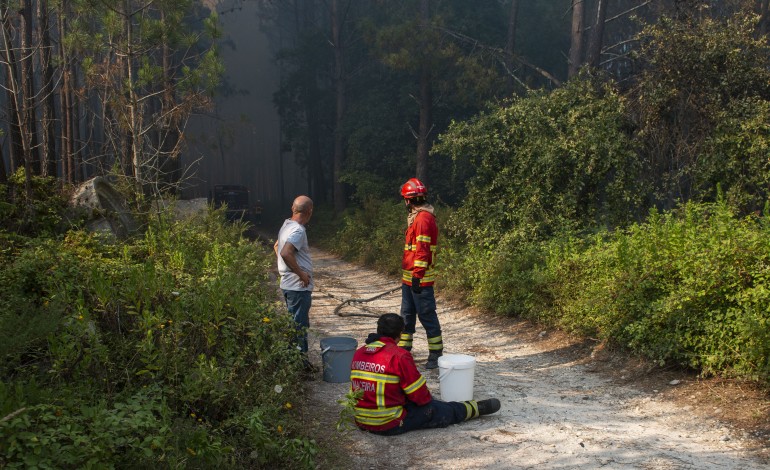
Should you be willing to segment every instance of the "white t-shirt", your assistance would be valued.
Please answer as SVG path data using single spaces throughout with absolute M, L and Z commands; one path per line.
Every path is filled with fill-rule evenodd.
M 280 288 L 285 290 L 300 291 L 308 290 L 312 291 L 314 286 L 312 277 L 313 269 L 305 228 L 302 224 L 290 219 L 286 219 L 278 234 L 278 252 L 277 261 L 279 273 L 281 275 Z M 310 277 L 310 282 L 308 286 L 303 286 L 299 276 L 291 270 L 280 255 L 282 249 L 287 242 L 297 248 L 295 254 L 297 262 L 301 269 L 307 273 Z

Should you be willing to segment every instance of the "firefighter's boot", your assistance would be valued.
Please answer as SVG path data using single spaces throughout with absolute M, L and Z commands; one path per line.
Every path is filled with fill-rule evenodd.
M 398 343 L 398 346 L 408 351 L 411 351 L 412 347 L 413 338 L 413 334 L 407 333 L 402 333 L 400 337 L 400 339 Z
M 495 398 L 491 398 L 487 399 L 478 401 L 478 407 L 479 415 L 487 415 L 492 414 L 500 410 L 501 404 L 499 400 Z
M 425 367 L 427 369 L 434 369 L 438 368 L 438 358 L 442 356 L 444 352 L 441 350 L 436 350 L 434 351 L 430 351 Z
M 489 399 L 481 400 L 479 401 L 471 400 L 463 402 L 466 408 L 466 420 L 467 420 L 494 413 L 500 410 L 501 404 L 499 400 L 495 398 L 491 398 Z
M 443 343 L 442 336 L 438 335 L 440 336 L 430 337 L 427 338 L 429 353 L 428 359 L 425 365 L 426 369 L 434 369 L 438 367 L 438 358 L 443 355 Z

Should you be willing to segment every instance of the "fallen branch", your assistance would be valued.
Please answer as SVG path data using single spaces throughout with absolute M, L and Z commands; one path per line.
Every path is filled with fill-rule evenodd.
M 1 419 L 0 418 L 0 423 L 8 421 L 27 410 L 27 409 L 28 408 L 24 407 L 11 413 Z

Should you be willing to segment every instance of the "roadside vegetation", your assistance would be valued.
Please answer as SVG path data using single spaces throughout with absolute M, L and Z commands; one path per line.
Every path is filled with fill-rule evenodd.
M 277 301 L 268 274 L 273 252 L 241 237 L 243 227 L 226 223 L 222 210 L 183 221 L 174 221 L 164 213 L 147 219 L 143 234 L 123 241 L 81 229 L 83 219 L 67 208 L 65 196 L 53 178 L 32 178 L 34 200 L 24 199 L 24 175 L 17 175 L 1 192 L 23 195 L 12 202 L 0 202 L 0 358 L 0 468 L 314 468 L 315 443 L 304 436 L 295 404 L 302 392 L 299 353 L 291 345 L 295 330 Z
M 566 8 L 579 20 L 584 2 L 522 2 L 522 31 L 513 29 L 518 2 L 445 2 L 433 13 L 427 0 L 416 2 L 348 2 L 348 8 L 325 2 L 259 2 L 278 26 L 292 25 L 297 34 L 276 57 L 282 64 L 282 86 L 274 98 L 282 123 L 281 149 L 290 149 L 307 173 L 308 191 L 317 204 L 309 238 L 346 258 L 397 274 L 407 217 L 397 187 L 413 175 L 425 179 L 439 220 L 438 285 L 442 293 L 461 297 L 494 314 L 516 316 L 638 354 L 658 364 L 692 368 L 702 374 L 770 384 L 770 60 L 768 1 L 587 2 L 597 6 L 596 25 L 611 25 L 605 40 L 594 26 L 576 28 L 568 39 Z M 1 23 L 7 37 L 6 156 L 0 169 L 0 468 L 315 468 L 319 451 L 295 405 L 303 394 L 301 361 L 291 344 L 295 332 L 269 276 L 273 252 L 242 237 L 246 226 L 226 223 L 222 210 L 182 220 L 150 210 L 155 198 L 175 199 L 193 179 L 181 165 L 185 123 L 192 114 L 212 109 L 215 90 L 229 92 L 217 51 L 218 21 L 191 2 L 130 2 L 118 7 L 80 2 L 39 7 L 34 29 L 16 34 L 12 28 L 32 13 L 32 1 Z M 90 214 L 73 212 L 67 202 L 74 186 L 96 173 L 116 181 L 141 229 L 122 239 L 85 229 Z M 570 46 L 569 72 L 563 80 L 544 69 L 564 62 L 563 46 L 547 47 L 537 29 L 552 30 L 547 39 Z M 55 62 L 48 57 L 50 32 L 62 47 Z M 576 57 L 591 30 L 592 59 Z M 56 77 L 43 70 L 25 73 L 32 64 L 55 64 Z M 625 10 L 608 19 L 599 14 L 610 3 Z M 317 23 L 313 10 L 323 4 L 328 16 Z M 58 28 L 48 28 L 47 11 L 57 18 Z M 549 63 L 537 65 L 526 59 L 535 55 Z M 41 38 L 31 50 L 25 38 Z
M 469 175 L 461 203 L 449 207 L 435 199 L 441 234 L 437 263 L 441 291 L 461 296 L 491 312 L 522 317 L 645 356 L 656 363 L 693 368 L 702 374 L 746 379 L 770 386 L 770 251 L 768 221 L 770 125 L 770 52 L 765 39 L 755 39 L 755 16 L 739 14 L 723 20 L 675 21 L 666 18 L 642 31 L 643 44 L 638 59 L 645 66 L 632 88 L 585 72 L 554 91 L 536 91 L 489 109 L 466 121 L 454 122 L 432 148 L 432 157 L 452 160 L 454 173 Z M 398 269 L 406 214 L 394 188 L 391 195 L 361 195 L 359 208 L 347 210 L 332 230 L 319 230 L 328 247 L 347 257 L 391 271 Z
M 511 239 L 492 237 L 486 240 L 460 237 L 456 233 L 465 226 L 451 209 L 441 208 L 437 211 L 442 235 L 437 260 L 439 290 L 447 295 L 460 296 L 490 312 L 524 318 L 583 337 L 591 338 L 645 357 L 658 364 L 691 368 L 703 374 L 745 379 L 770 386 L 770 226 L 765 214 L 740 215 L 722 200 L 712 203 L 689 203 L 668 212 L 653 210 L 643 222 L 633 223 L 622 229 L 595 229 L 588 233 L 575 230 L 540 239 Z M 336 232 L 321 228 L 313 235 L 322 237 L 322 245 L 349 259 L 367 263 L 391 274 L 400 266 L 400 247 L 406 216 L 400 203 L 369 203 L 363 209 L 347 212 L 342 229 Z M 384 214 L 376 225 L 369 223 L 371 214 Z M 338 249 L 339 240 L 346 240 L 345 249 Z

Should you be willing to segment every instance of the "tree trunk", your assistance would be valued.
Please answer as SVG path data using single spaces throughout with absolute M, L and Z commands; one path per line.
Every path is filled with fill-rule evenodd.
M 108 94 L 108 88 L 106 84 L 108 80 L 104 80 L 102 83 L 95 86 L 94 91 L 96 98 L 99 102 L 98 113 L 95 117 L 99 121 L 98 125 L 102 134 L 98 140 L 98 149 L 94 152 L 103 156 L 110 164 L 121 170 L 121 174 L 125 174 L 125 170 L 122 166 L 122 161 L 114 151 L 114 147 L 110 145 L 112 141 L 112 126 L 110 120 L 110 110 L 106 98 Z M 106 52 L 101 62 L 106 65 L 108 62 L 109 52 Z
M 17 122 L 21 146 L 22 164 L 25 171 L 25 190 L 27 205 L 31 204 L 32 198 L 32 189 L 31 180 L 32 174 L 29 129 L 26 122 L 27 117 L 26 108 L 26 103 L 24 89 L 24 67 L 25 43 L 22 24 L 22 34 L 20 34 L 20 48 L 22 57 L 20 81 L 17 81 L 15 73 L 11 78 L 11 83 L 8 84 L 16 104 L 16 113 L 14 117 Z M 12 44 L 9 36 L 4 36 L 5 47 L 8 55 L 10 57 Z M 3 23 L 9 25 L 3 17 Z M 7 14 L 7 10 L 4 9 L 2 13 Z M 23 9 L 23 2 L 19 7 Z M 4 29 L 4 34 L 9 31 Z M 23 17 L 21 22 L 24 22 Z
M 334 49 L 335 68 L 334 75 L 336 98 L 336 114 L 334 134 L 334 153 L 333 162 L 334 176 L 333 186 L 335 215 L 341 213 L 345 208 L 346 202 L 344 185 L 341 181 L 342 171 L 345 155 L 343 128 L 343 122 L 346 104 L 346 85 L 344 73 L 344 46 L 341 39 L 342 17 L 340 13 L 338 0 L 331 0 L 331 10 L 332 38 Z
M 326 201 L 326 190 L 324 179 L 320 141 L 320 125 L 318 113 L 317 98 L 318 91 L 316 87 L 314 74 L 312 78 L 308 77 L 308 81 L 306 91 L 310 96 L 306 96 L 305 101 L 305 111 L 307 119 L 308 131 L 308 176 L 309 192 L 312 198 L 320 203 Z
M 59 92 L 60 115 L 62 118 L 60 140 L 60 147 L 63 179 L 69 183 L 73 182 L 73 174 L 74 166 L 72 157 L 73 153 L 73 141 L 71 133 L 72 128 L 71 117 L 71 104 L 72 98 L 71 94 L 70 65 L 69 57 L 64 45 L 64 41 L 60 39 L 59 46 L 59 53 L 60 65 L 62 72 L 62 80 Z M 64 38 L 67 32 L 67 0 L 62 0 L 60 13 L 58 20 L 60 38 Z
M 760 17 L 758 27 L 758 32 L 761 37 L 766 35 L 768 31 L 768 22 L 770 22 L 769 14 L 770 0 L 761 0 L 760 5 Z
M 61 113 L 63 117 L 61 141 L 63 173 L 66 175 L 65 179 L 69 184 L 75 181 L 74 147 L 74 139 L 72 133 L 73 124 L 72 121 L 72 104 L 73 98 L 71 88 L 71 67 L 69 63 L 65 63 L 63 73 L 62 87 L 60 92 L 61 98 Z
M 603 36 L 606 17 L 608 0 L 597 0 L 597 8 L 596 21 L 590 36 L 590 44 L 587 53 L 587 58 L 586 63 L 590 66 L 595 68 L 599 67 L 601 55 L 601 51 L 603 44 Z
M 167 183 L 163 186 L 173 194 L 177 193 L 181 176 L 180 162 L 177 153 L 177 148 L 179 140 L 178 122 L 174 108 L 175 104 L 174 97 L 174 84 L 172 78 L 172 54 L 167 39 L 164 39 L 162 58 L 162 64 L 164 79 L 164 90 L 162 104 L 160 111 L 163 118 L 163 125 L 159 133 L 161 141 L 159 145 L 162 174 L 162 179 Z M 161 10 L 161 18 L 165 20 L 165 15 Z
M 514 55 L 515 49 L 515 40 L 517 24 L 518 8 L 518 0 L 511 0 L 511 4 L 509 14 L 508 28 L 507 32 L 506 41 L 505 52 L 510 64 L 511 59 Z
M 8 178 L 5 167 L 5 158 L 2 149 L 2 145 L 0 145 L 0 184 L 5 184 L 8 180 Z M 5 195 L 0 194 L 0 198 L 1 197 Z
M 32 199 L 32 192 L 31 179 L 32 175 L 30 147 L 31 140 L 28 133 L 29 129 L 26 125 L 25 103 L 22 83 L 16 80 L 15 67 L 13 73 L 9 74 L 9 83 L 6 84 L 11 96 L 9 100 L 15 103 L 15 113 L 10 118 L 14 120 L 19 132 L 20 152 L 21 160 L 16 168 L 23 167 L 25 171 L 25 191 L 27 203 L 31 203 Z M 1 20 L 3 25 L 3 40 L 5 53 L 6 57 L 11 57 L 13 45 L 11 41 L 10 32 L 10 20 L 7 15 L 8 11 L 5 1 L 0 9 Z M 22 54 L 25 52 L 22 46 Z M 21 38 L 25 37 L 22 33 Z
M 21 42 L 21 62 L 20 89 L 22 93 L 22 106 L 23 124 L 26 128 L 25 134 L 28 140 L 26 148 L 29 160 L 29 168 L 37 174 L 42 174 L 41 161 L 38 144 L 35 96 L 32 55 L 33 56 L 32 36 L 33 32 L 32 13 L 32 0 L 21 0 L 19 4 L 19 12 L 21 16 L 21 30 L 20 34 Z
M 320 141 L 321 127 L 318 105 L 319 93 L 317 79 L 317 71 L 313 65 L 308 65 L 304 73 L 303 99 L 308 129 L 308 180 L 310 196 L 318 203 L 327 201 Z M 297 31 L 307 30 L 314 27 L 315 19 L 315 12 L 313 0 L 306 0 L 306 6 L 303 19 L 303 29 Z
M 72 144 L 73 178 L 76 183 L 83 181 L 86 175 L 83 163 L 83 148 L 80 129 L 81 124 L 80 115 L 80 100 L 75 92 L 78 86 L 78 69 L 70 63 L 70 97 L 71 111 L 72 115 L 70 119 L 72 126 L 71 137 L 72 135 Z
M 47 176 L 57 176 L 55 120 L 56 118 L 53 79 L 53 72 L 51 62 L 51 45 L 48 0 L 38 0 L 38 14 L 40 29 L 41 52 L 40 59 L 43 83 L 42 90 L 45 100 L 42 109 L 42 126 L 45 136 L 43 143 L 43 153 L 44 157 L 43 174 Z
M 428 155 L 430 148 L 429 136 L 432 128 L 432 94 L 431 71 L 427 61 L 423 61 L 423 65 L 421 66 L 419 92 L 420 96 L 419 103 L 419 123 L 417 151 L 416 177 L 424 183 L 427 181 L 428 165 Z M 422 31 L 427 31 L 429 24 L 430 17 L 429 0 L 420 0 L 420 25 Z
M 514 78 L 512 75 L 515 51 L 515 41 L 517 25 L 518 9 L 518 0 L 511 0 L 511 4 L 509 14 L 508 28 L 507 32 L 505 50 L 506 63 L 507 67 L 506 73 L 509 88 L 512 88 L 514 84 Z
M 8 14 L 8 0 L 0 0 L 0 18 L 2 29 L 3 44 L 2 51 L 4 61 L 7 63 L 6 72 L 6 85 L 8 104 L 8 114 L 10 133 L 10 169 L 11 173 L 24 166 L 24 152 L 21 126 L 22 118 L 19 113 L 20 109 L 18 98 L 18 67 L 11 37 L 12 26 Z
M 104 55 L 103 68 L 111 71 L 104 80 L 101 92 L 102 114 L 102 126 L 105 136 L 102 150 L 103 154 L 112 156 L 118 164 L 122 175 L 128 177 L 133 176 L 132 162 L 130 151 L 128 131 L 119 125 L 121 111 L 113 103 L 116 92 L 114 84 L 121 83 L 125 78 L 125 57 L 116 54 L 111 50 Z
M 126 69 L 128 88 L 128 110 L 129 114 L 128 119 L 128 137 L 130 141 L 132 169 L 133 175 L 138 189 L 143 190 L 144 181 L 143 168 L 143 164 L 139 139 L 138 131 L 140 124 L 140 118 L 137 99 L 134 87 L 134 83 L 133 60 L 134 56 L 133 45 L 133 29 L 130 0 L 126 0 L 125 7 L 125 28 L 127 49 L 126 58 Z
M 571 41 L 571 45 L 569 53 L 568 72 L 568 77 L 572 77 L 577 74 L 582 65 L 583 55 L 583 39 L 585 11 L 585 0 L 572 0 L 572 18 Z

